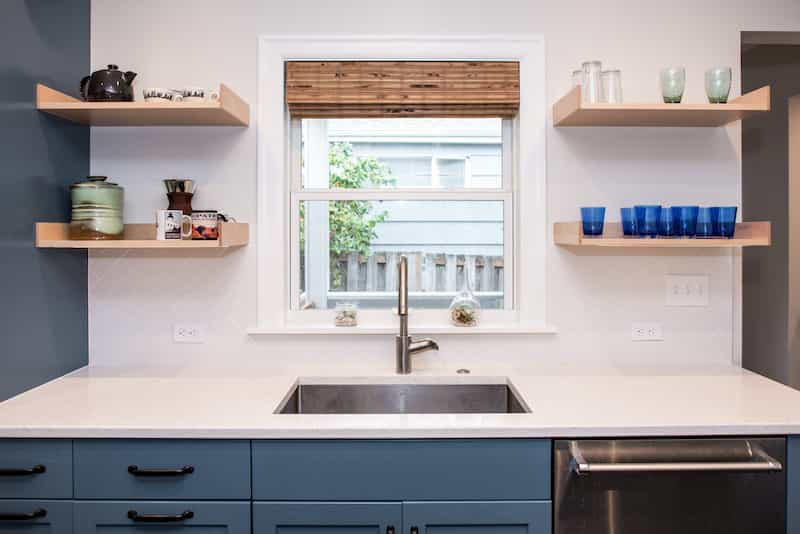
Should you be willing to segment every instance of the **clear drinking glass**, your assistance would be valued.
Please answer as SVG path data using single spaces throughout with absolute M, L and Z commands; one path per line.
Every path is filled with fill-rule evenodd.
M 709 103 L 727 103 L 731 87 L 732 71 L 731 67 L 717 67 L 706 70 L 705 74 L 705 87 Z
M 686 73 L 684 67 L 670 67 L 663 69 L 660 73 L 660 78 L 662 95 L 665 103 L 680 103 L 685 89 Z
M 622 103 L 622 95 L 621 72 L 620 70 L 601 71 L 601 77 L 603 93 L 603 102 L 618 104 Z
M 601 61 L 589 61 L 582 64 L 583 77 L 582 80 L 582 97 L 583 103 L 590 104 L 600 103 L 602 99 L 601 66 Z
M 572 87 L 574 88 L 582 85 L 583 75 L 583 70 L 574 70 L 572 73 L 572 78 L 571 76 L 572 83 Z

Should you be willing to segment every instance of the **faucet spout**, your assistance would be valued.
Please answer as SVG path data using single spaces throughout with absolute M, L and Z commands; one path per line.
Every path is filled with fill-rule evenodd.
M 429 338 L 423 338 L 425 339 L 413 340 L 409 345 L 408 350 L 410 354 L 415 354 L 433 350 L 439 351 L 439 347 L 438 343 L 434 340 Z
M 406 256 L 400 256 L 398 263 L 398 300 L 399 334 L 396 338 L 396 369 L 398 374 L 410 374 L 412 369 L 411 355 L 433 350 L 439 350 L 439 345 L 435 340 L 428 338 L 417 340 L 408 335 L 408 261 Z

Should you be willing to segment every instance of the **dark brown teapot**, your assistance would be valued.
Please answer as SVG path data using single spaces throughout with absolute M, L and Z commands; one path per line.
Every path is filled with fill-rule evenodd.
M 134 100 L 134 95 L 132 83 L 137 73 L 129 71 L 123 72 L 119 70 L 117 65 L 109 64 L 107 70 L 99 70 L 94 72 L 89 76 L 84 77 L 81 81 L 80 86 L 81 96 L 87 101 L 120 101 L 125 102 Z

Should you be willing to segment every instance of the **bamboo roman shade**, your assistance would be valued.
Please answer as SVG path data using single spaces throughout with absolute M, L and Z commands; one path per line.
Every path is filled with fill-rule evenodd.
M 286 63 L 286 100 L 291 116 L 299 118 L 374 117 L 513 117 L 520 107 L 519 62 L 413 61 L 291 61 Z

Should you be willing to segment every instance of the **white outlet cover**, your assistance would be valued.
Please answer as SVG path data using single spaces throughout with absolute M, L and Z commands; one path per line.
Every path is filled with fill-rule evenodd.
M 188 343 L 199 344 L 205 342 L 205 329 L 203 325 L 195 323 L 177 323 L 173 325 L 173 341 L 176 343 Z
M 665 289 L 666 293 L 665 302 L 666 306 L 699 307 L 705 307 L 709 305 L 709 275 L 681 275 L 671 274 L 665 276 Z
M 631 328 L 631 340 L 636 342 L 651 341 L 664 341 L 662 324 L 657 322 L 638 322 L 636 323 L 632 323 Z

